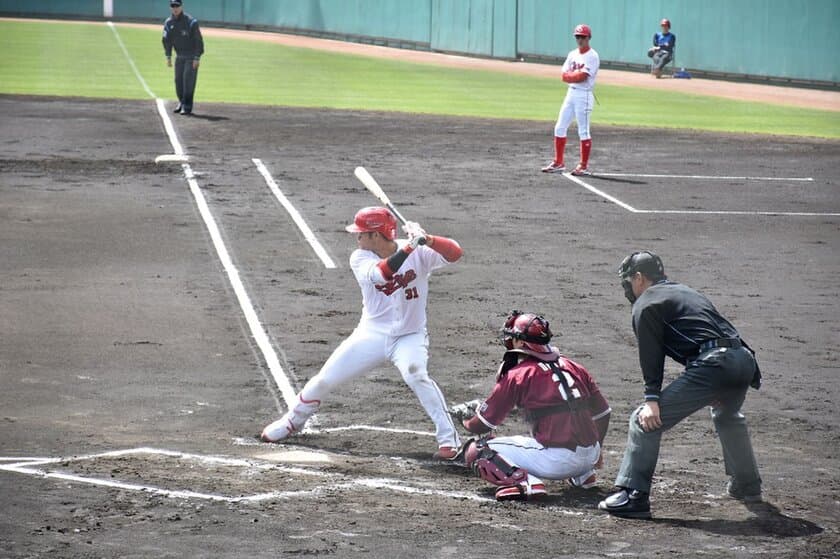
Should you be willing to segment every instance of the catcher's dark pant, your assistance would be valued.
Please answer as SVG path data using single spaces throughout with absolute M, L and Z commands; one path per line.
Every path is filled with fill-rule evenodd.
M 192 111 L 194 93 L 196 85 L 198 69 L 194 69 L 192 65 L 193 61 L 193 57 L 182 57 L 178 56 L 175 62 L 175 79 L 176 91 L 179 102 L 184 110 L 188 112 Z
M 688 363 L 685 372 L 662 391 L 659 404 L 662 428 L 651 432 L 644 432 L 637 419 L 642 406 L 631 413 L 627 447 L 614 485 L 650 493 L 651 483 L 658 458 L 662 433 L 705 406 L 714 403 L 712 418 L 722 446 L 726 471 L 740 487 L 760 488 L 761 481 L 753 452 L 745 418 L 740 411 L 756 367 L 754 357 L 747 349 L 718 348 L 700 354 L 697 359 Z

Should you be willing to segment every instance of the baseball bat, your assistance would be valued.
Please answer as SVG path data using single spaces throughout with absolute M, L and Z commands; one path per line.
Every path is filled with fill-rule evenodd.
M 354 174 L 357 178 L 404 226 L 407 221 L 391 202 L 388 196 L 377 182 L 367 170 L 363 166 L 359 166 L 354 169 Z M 424 238 L 419 244 L 426 244 Z

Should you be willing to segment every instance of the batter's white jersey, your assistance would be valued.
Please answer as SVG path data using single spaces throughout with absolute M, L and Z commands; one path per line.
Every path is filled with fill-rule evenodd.
M 378 265 L 382 259 L 370 250 L 356 249 L 350 257 L 350 265 L 361 289 L 364 309 L 357 329 L 386 334 L 395 337 L 425 331 L 426 325 L 426 308 L 428 293 L 428 282 L 431 272 L 448 264 L 442 255 L 428 247 L 421 245 L 411 252 L 390 281 L 384 279 Z M 400 239 L 396 240 L 400 249 L 407 245 L 407 240 Z
M 569 52 L 562 68 L 562 72 L 572 72 L 581 70 L 588 74 L 587 79 L 581 82 L 569 84 L 569 88 L 579 90 L 592 91 L 594 87 L 597 73 L 600 65 L 600 59 L 598 53 L 590 47 L 585 53 L 581 53 L 579 49 L 575 49 Z

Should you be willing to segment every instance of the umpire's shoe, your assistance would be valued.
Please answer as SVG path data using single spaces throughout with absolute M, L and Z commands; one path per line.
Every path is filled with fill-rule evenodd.
M 173 113 L 179 113 L 182 111 L 183 107 L 181 103 L 179 103 L 175 108 L 173 111 Z
M 731 479 L 726 486 L 726 490 L 729 497 L 744 502 L 753 503 L 762 501 L 761 487 L 760 483 L 755 484 L 743 485 Z
M 625 488 L 620 488 L 620 490 L 599 503 L 598 508 L 615 516 L 624 518 L 643 519 L 650 519 L 651 517 L 649 497 L 647 493 Z

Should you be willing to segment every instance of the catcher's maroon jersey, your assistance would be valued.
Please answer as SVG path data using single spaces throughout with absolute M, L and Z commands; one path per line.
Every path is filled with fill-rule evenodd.
M 600 441 L 594 420 L 609 414 L 610 408 L 595 382 L 584 367 L 562 356 L 554 364 L 558 366 L 552 369 L 551 364 L 526 355 L 523 359 L 498 380 L 491 394 L 478 410 L 478 418 L 490 428 L 495 429 L 515 406 L 527 413 L 543 408 L 561 405 L 566 410 L 549 414 L 532 422 L 532 436 L 545 447 L 563 447 L 574 451 L 578 446 L 589 447 Z M 573 402 L 571 408 L 564 406 L 568 402 Z M 565 379 L 559 379 L 557 374 L 563 374 Z

